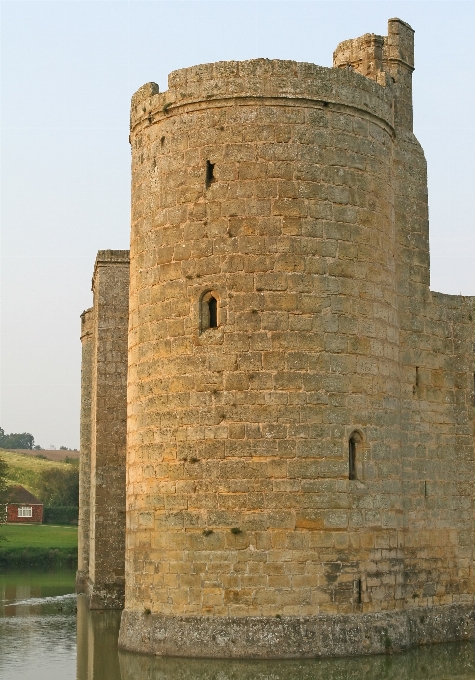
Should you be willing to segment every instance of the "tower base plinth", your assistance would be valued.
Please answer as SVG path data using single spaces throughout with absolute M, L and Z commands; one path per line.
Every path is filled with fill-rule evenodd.
M 323 615 L 312 617 L 261 617 L 167 616 L 123 610 L 118 647 L 131 651 L 166 656 L 222 658 L 308 658 L 393 653 L 423 644 L 475 639 L 475 606 L 452 605 L 443 607 L 433 607 L 378 613 L 339 615 Z

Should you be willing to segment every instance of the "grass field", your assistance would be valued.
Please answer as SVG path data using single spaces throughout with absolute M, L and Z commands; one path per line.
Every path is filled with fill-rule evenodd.
M 7 485 L 13 485 L 20 484 L 33 494 L 38 496 L 38 490 L 37 486 L 39 475 L 43 470 L 54 469 L 67 469 L 68 464 L 63 462 L 57 462 L 34 457 L 19 453 L 16 453 L 0 449 L 0 458 L 4 460 L 8 465 L 8 474 Z M 41 450 L 37 452 L 41 455 Z
M 6 525 L 0 525 L 0 535 L 5 537 L 7 541 L 0 541 L 0 548 L 5 549 L 34 548 L 55 549 L 55 548 L 76 549 L 78 544 L 78 530 L 76 526 L 33 525 L 8 524 Z

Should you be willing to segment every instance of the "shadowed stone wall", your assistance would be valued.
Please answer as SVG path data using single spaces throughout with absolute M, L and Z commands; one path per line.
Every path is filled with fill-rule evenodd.
M 89 534 L 90 516 L 91 458 L 91 408 L 94 341 L 93 332 L 94 326 L 92 308 L 81 313 L 81 333 L 82 353 L 81 376 L 81 403 L 80 426 L 79 513 L 78 524 L 78 569 L 76 577 L 76 592 L 85 592 L 89 571 L 89 560 L 90 538 Z
M 124 586 L 125 516 L 125 477 L 127 348 L 129 269 L 129 251 L 98 251 L 95 265 L 93 281 L 94 304 L 93 311 L 93 331 L 94 343 L 91 410 L 91 468 L 89 573 L 87 592 L 91 608 L 119 608 L 123 606 Z

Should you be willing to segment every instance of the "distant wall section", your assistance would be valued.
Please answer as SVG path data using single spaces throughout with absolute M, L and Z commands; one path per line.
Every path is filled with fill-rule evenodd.
M 90 472 L 91 458 L 91 417 L 92 373 L 94 346 L 93 325 L 93 309 L 91 308 L 81 313 L 81 339 L 82 347 L 80 435 L 79 494 L 78 541 L 78 569 L 76 577 L 76 592 L 85 592 L 89 572 L 90 528 L 90 496 L 91 476 Z
M 129 251 L 105 250 L 97 253 L 93 279 L 94 305 L 92 312 L 92 335 L 93 339 L 91 383 L 91 427 L 89 549 L 88 575 L 86 590 L 91 608 L 119 608 L 123 606 L 124 586 L 125 516 L 126 405 L 128 303 L 129 275 Z M 87 402 L 84 406 L 84 427 L 87 432 Z M 86 462 L 83 469 L 87 480 Z M 85 546 L 82 554 L 88 554 Z

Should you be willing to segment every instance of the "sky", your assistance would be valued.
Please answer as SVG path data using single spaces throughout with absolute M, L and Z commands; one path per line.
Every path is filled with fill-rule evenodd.
M 262 57 L 297 60 L 331 67 L 333 50 L 340 41 L 368 33 L 387 34 L 387 18 L 399 17 L 415 28 L 414 130 L 425 151 L 428 163 L 431 240 L 431 288 L 445 293 L 475 295 L 474 251 L 475 247 L 475 89 L 473 73 L 475 2 L 415 0 L 400 2 L 345 0 L 311 1 L 147 1 L 18 0 L 1 2 L 1 116 L 0 197 L 1 237 L 0 284 L 0 425 L 7 432 L 31 432 L 42 447 L 79 447 L 80 369 L 79 313 L 92 305 L 91 278 L 96 252 L 100 249 L 125 249 L 129 248 L 130 184 L 130 152 L 128 134 L 130 97 L 142 84 L 154 80 L 164 92 L 169 71 L 205 62 Z

